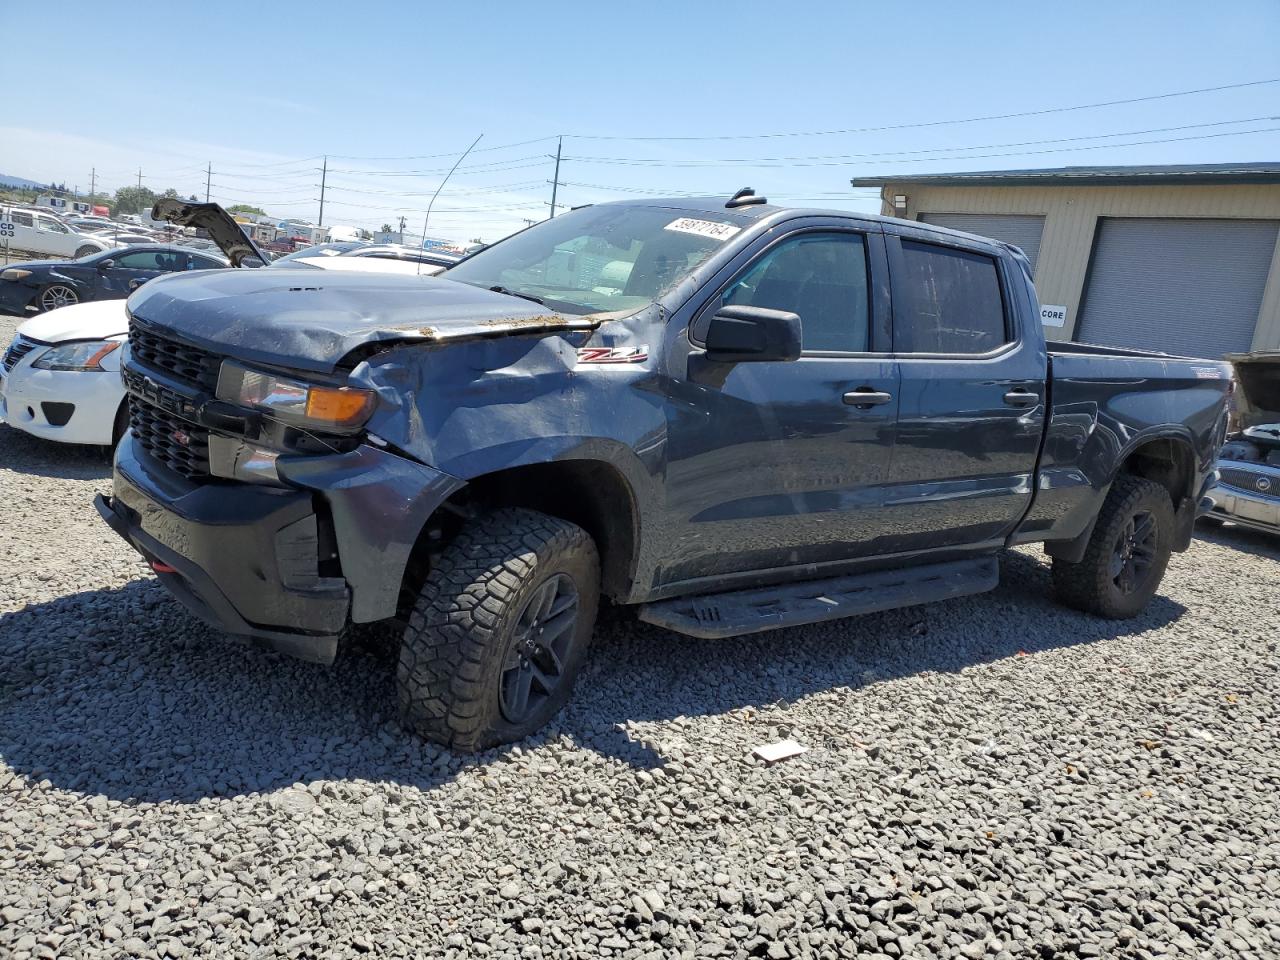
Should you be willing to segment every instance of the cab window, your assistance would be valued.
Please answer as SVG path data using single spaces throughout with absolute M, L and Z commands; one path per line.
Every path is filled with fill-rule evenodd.
M 894 352 L 962 355 L 988 353 L 1009 341 L 997 267 L 993 258 L 978 253 L 903 239 L 901 243 L 904 276 L 894 278 Z
M 860 233 L 807 233 L 780 243 L 753 264 L 723 292 L 720 305 L 746 305 L 793 312 L 801 318 L 802 342 L 804 352 L 867 352 L 870 310 L 866 240 Z

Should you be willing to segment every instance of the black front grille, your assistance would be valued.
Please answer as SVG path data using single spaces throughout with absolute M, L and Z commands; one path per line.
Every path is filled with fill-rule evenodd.
M 137 362 L 163 372 L 184 383 L 213 393 L 217 384 L 221 358 L 205 350 L 160 335 L 130 318 L 129 337 L 131 355 Z
M 206 480 L 210 477 L 208 447 L 209 431 L 203 427 L 175 416 L 132 395 L 129 400 L 130 410 L 130 421 L 133 437 L 148 454 L 172 470 L 192 480 Z
M 6 373 L 11 371 L 21 359 L 41 344 L 20 336 L 16 336 L 5 353 L 0 363 Z
M 1270 473 L 1234 468 L 1223 468 L 1219 467 L 1220 482 L 1225 486 L 1256 494 L 1276 497 L 1280 497 L 1280 476 Z

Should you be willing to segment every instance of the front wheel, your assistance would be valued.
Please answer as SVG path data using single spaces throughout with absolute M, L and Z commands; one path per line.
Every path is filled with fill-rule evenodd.
M 419 595 L 402 641 L 397 671 L 397 694 L 403 724 L 427 739 L 467 753 L 526 737 L 548 723 L 567 702 L 590 640 L 598 607 L 600 574 L 597 550 L 592 538 L 578 526 L 533 510 L 503 509 L 470 521 L 436 560 Z
M 1056 597 L 1065 605 L 1111 619 L 1125 619 L 1137 615 L 1152 598 L 1161 581 L 1170 557 L 1174 530 L 1174 510 L 1167 490 L 1155 481 L 1123 474 L 1113 484 L 1104 503 L 1082 559 L 1076 563 L 1055 558 L 1051 566 Z
M 47 312 L 62 307 L 78 304 L 80 299 L 78 293 L 72 288 L 64 284 L 52 284 L 44 289 L 39 296 L 39 301 L 41 312 Z

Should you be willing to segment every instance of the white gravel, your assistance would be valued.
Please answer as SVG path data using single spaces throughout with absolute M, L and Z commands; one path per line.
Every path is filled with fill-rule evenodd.
M 1009 554 L 999 590 L 977 598 L 725 643 L 694 641 L 615 618 L 602 627 L 573 705 L 546 734 L 520 746 L 462 759 L 416 741 L 395 726 L 391 663 L 359 652 L 329 671 L 239 646 L 189 618 L 95 515 L 90 497 L 109 485 L 101 453 L 46 444 L 0 426 L 0 957 L 347 956 L 642 957 L 1274 957 L 1280 954 L 1280 734 L 1276 643 L 1280 630 L 1280 540 L 1227 530 L 1175 557 L 1161 595 L 1142 618 L 1118 625 L 1060 609 L 1049 602 L 1047 568 L 1034 550 Z M 748 756 L 753 746 L 785 736 L 810 750 L 769 768 Z

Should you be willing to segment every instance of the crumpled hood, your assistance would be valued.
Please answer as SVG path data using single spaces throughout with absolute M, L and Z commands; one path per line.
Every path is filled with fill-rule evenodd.
M 1239 387 L 1237 406 L 1245 423 L 1275 422 L 1280 419 L 1280 351 L 1258 351 L 1244 354 L 1229 354 L 1224 358 L 1233 363 Z
M 556 313 L 535 303 L 439 277 L 302 270 L 207 271 L 163 276 L 139 288 L 128 300 L 128 312 L 142 322 L 157 325 L 210 350 L 242 359 L 304 370 L 331 371 L 353 350 L 371 343 L 410 340 L 428 342 L 594 329 L 601 318 Z
M 153 205 L 152 218 L 181 226 L 189 226 L 203 229 L 235 268 L 240 266 L 245 259 L 253 257 L 265 264 L 271 261 L 244 232 L 232 216 L 217 203 L 193 203 L 171 198 L 161 198 Z

